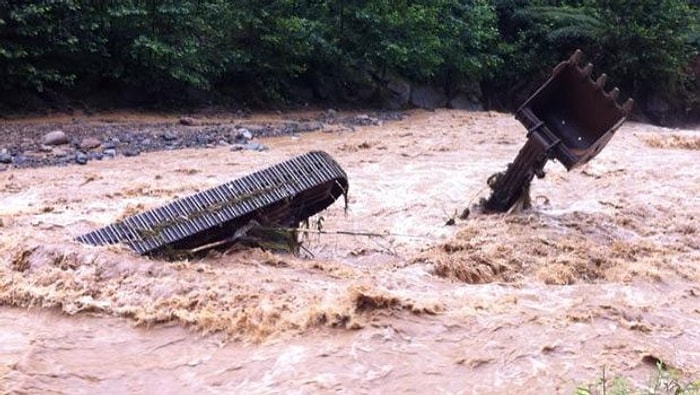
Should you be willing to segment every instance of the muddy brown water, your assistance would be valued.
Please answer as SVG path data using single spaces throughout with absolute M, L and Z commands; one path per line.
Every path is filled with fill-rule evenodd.
M 476 213 L 450 227 L 444 223 L 487 194 L 485 179 L 511 161 L 525 140 L 523 128 L 508 114 L 443 111 L 410 113 L 406 119 L 379 126 L 265 139 L 266 152 L 231 152 L 224 148 L 164 152 L 68 167 L 0 172 L 0 389 L 12 393 L 515 393 L 569 393 L 600 378 L 603 366 L 609 376 L 624 376 L 634 386 L 645 386 L 654 373 L 653 360 L 662 360 L 686 381 L 700 379 L 700 131 L 665 129 L 627 122 L 601 154 L 582 170 L 567 173 L 557 162 L 546 165 L 547 177 L 533 183 L 534 209 L 520 213 L 487 216 Z M 311 233 L 303 243 L 315 256 L 298 257 L 254 250 L 231 251 L 194 261 L 162 262 L 137 256 L 120 246 L 94 248 L 74 243 L 72 237 L 133 213 L 221 183 L 316 148 L 327 151 L 345 168 L 350 180 L 349 211 L 337 203 L 322 213 L 324 230 L 380 234 L 374 237 Z

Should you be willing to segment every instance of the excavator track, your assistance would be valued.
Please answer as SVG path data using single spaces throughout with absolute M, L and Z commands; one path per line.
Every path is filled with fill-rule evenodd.
M 77 237 L 77 241 L 96 246 L 124 243 L 140 255 L 157 255 L 170 251 L 187 250 L 229 238 L 252 221 L 263 226 L 280 227 L 293 227 L 328 207 L 340 196 L 344 196 L 347 204 L 348 180 L 345 172 L 326 152 L 313 151 L 221 185 L 174 201 L 163 206 L 128 217 L 120 221 Z

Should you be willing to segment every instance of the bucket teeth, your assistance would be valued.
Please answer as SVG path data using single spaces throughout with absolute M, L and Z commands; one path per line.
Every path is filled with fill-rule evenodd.
M 593 64 L 591 63 L 589 63 L 583 68 L 582 73 L 583 75 L 587 77 L 591 75 L 593 68 Z
M 577 49 L 570 57 L 568 61 L 568 62 L 572 64 L 577 65 L 579 64 L 582 58 L 583 54 L 581 50 L 579 49 Z
M 620 92 L 619 88 L 615 87 L 612 91 L 609 92 L 609 97 L 614 101 L 616 101 L 620 93 Z
M 595 82 L 596 85 L 602 90 L 607 80 L 607 75 L 605 74 L 601 74 Z
M 624 112 L 628 114 L 631 113 L 634 104 L 634 100 L 631 98 L 630 98 L 623 104 L 622 108 Z
M 116 223 L 79 236 L 75 240 L 92 245 L 102 245 L 123 242 L 139 254 L 155 255 L 169 249 L 191 249 L 233 237 L 238 229 L 254 220 L 264 226 L 293 226 L 328 207 L 340 196 L 347 196 L 348 185 L 347 176 L 340 166 L 325 152 L 314 151 L 222 185 L 174 201 L 158 208 L 128 217 Z

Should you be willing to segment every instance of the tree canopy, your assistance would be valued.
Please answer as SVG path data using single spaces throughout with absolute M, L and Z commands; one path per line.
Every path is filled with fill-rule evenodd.
M 682 113 L 698 112 L 698 49 L 700 45 L 700 10 L 696 0 L 533 0 L 238 0 L 122 0 L 0 0 L 0 88 L 4 93 L 1 102 L 24 106 L 18 98 L 33 96 L 48 98 L 86 97 L 107 92 L 132 92 L 144 103 L 173 103 L 194 100 L 231 100 L 253 106 L 298 101 L 294 88 L 302 85 L 316 90 L 303 100 L 343 100 L 344 96 L 319 94 L 321 80 L 346 89 L 379 89 L 391 76 L 417 83 L 441 85 L 469 83 L 482 85 L 485 101 L 495 108 L 510 108 L 559 61 L 580 47 L 597 67 L 606 70 L 623 90 L 639 100 L 662 99 Z

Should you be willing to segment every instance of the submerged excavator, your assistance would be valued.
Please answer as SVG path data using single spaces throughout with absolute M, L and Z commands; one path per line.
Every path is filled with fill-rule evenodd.
M 196 253 L 242 241 L 297 237 L 292 231 L 313 215 L 325 209 L 341 196 L 347 199 L 348 181 L 344 170 L 325 152 L 315 151 L 291 159 L 241 178 L 129 217 L 78 237 L 78 241 L 93 245 L 123 243 L 139 254 L 171 258 L 181 257 L 183 253 Z M 544 178 L 544 166 L 549 159 L 556 159 L 570 170 L 587 163 L 602 150 L 630 113 L 634 101 L 630 99 L 620 106 L 617 101 L 620 89 L 604 90 L 606 76 L 602 73 L 595 81 L 591 77 L 593 65 L 580 66 L 582 54 L 578 49 L 570 58 L 555 67 L 551 76 L 516 112 L 515 117 L 527 128 L 527 141 L 507 170 L 489 178 L 492 194 L 483 204 L 484 212 L 506 212 L 517 202 L 528 197 L 529 186 L 535 176 Z
M 557 160 L 569 170 L 582 166 L 596 156 L 606 145 L 631 112 L 634 101 L 630 98 L 622 106 L 617 102 L 620 91 L 617 87 L 605 92 L 606 74 L 601 74 L 596 80 L 592 79 L 593 64 L 589 63 L 585 67 L 580 66 L 583 54 L 577 49 L 569 59 L 557 65 L 547 81 L 516 110 L 515 117 L 527 130 L 527 140 L 513 162 L 509 164 L 505 172 L 493 175 L 488 182 L 492 192 L 489 198 L 483 203 L 484 212 L 507 212 L 518 202 L 524 201 L 525 206 L 529 205 L 529 187 L 534 177 L 543 178 L 545 165 L 548 160 L 553 159 Z

